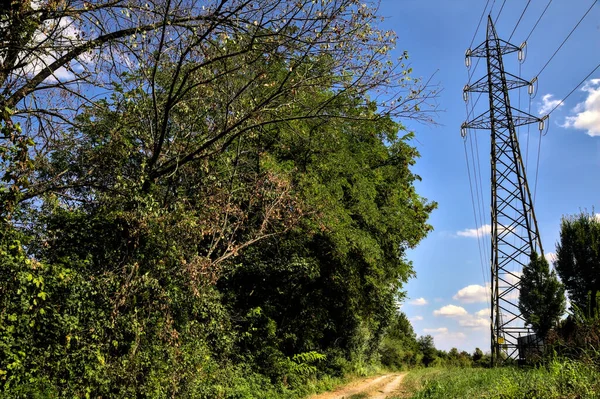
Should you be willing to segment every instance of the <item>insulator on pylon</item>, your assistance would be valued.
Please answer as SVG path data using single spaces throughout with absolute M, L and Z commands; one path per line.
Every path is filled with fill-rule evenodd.
M 465 53 L 465 64 L 467 68 L 470 68 L 471 62 L 471 49 L 467 49 Z
M 545 115 L 544 117 L 539 120 L 539 125 L 538 127 L 541 133 L 544 130 L 545 126 L 545 122 L 549 117 L 549 115 Z
M 467 132 L 467 127 L 466 122 L 463 122 L 462 126 L 461 124 L 461 136 L 462 138 L 466 138 Z
M 538 78 L 536 77 L 529 82 L 528 89 L 528 94 L 532 97 L 534 97 L 535 91 L 535 83 L 537 82 Z
M 520 45 L 518 53 L 518 59 L 520 63 L 524 62 L 526 55 L 526 47 L 527 43 L 525 42 L 524 42 Z
M 467 85 L 465 85 L 463 89 L 463 100 L 466 102 L 468 102 L 468 94 L 469 86 Z

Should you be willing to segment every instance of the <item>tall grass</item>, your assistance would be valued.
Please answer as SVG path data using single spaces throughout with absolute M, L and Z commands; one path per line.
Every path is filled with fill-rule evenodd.
M 413 399 L 464 398 L 525 399 L 587 399 L 600 398 L 600 373 L 594 368 L 583 363 L 569 360 L 560 361 L 556 360 L 543 367 L 528 369 L 522 369 L 511 367 L 488 369 L 424 369 L 411 372 L 404 378 L 404 388 L 408 395 L 403 397 Z

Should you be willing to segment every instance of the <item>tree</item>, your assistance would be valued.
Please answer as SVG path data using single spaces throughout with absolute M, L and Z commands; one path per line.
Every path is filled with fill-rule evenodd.
M 409 143 L 410 135 L 398 135 L 399 126 L 386 117 L 374 122 L 341 119 L 326 126 L 298 120 L 287 129 L 274 129 L 262 136 L 258 152 L 273 165 L 279 165 L 294 171 L 292 179 L 305 208 L 310 210 L 296 227 L 285 233 L 264 241 L 239 256 L 218 284 L 241 319 L 253 309 L 261 307 L 263 316 L 271 319 L 278 328 L 272 339 L 284 355 L 310 350 L 319 350 L 340 353 L 349 360 L 354 357 L 371 358 L 379 351 L 382 339 L 387 339 L 389 346 L 387 361 L 398 368 L 406 355 L 408 362 L 416 360 L 418 350 L 411 348 L 396 356 L 405 339 L 414 341 L 410 324 L 404 315 L 396 315 L 395 303 L 401 293 L 402 283 L 413 275 L 412 267 L 405 256 L 406 250 L 419 242 L 432 228 L 425 222 L 434 205 L 414 192 L 413 182 L 418 178 L 408 168 L 418 154 Z M 265 333 L 260 330 L 251 331 L 249 322 L 242 327 L 249 330 L 243 344 L 246 351 L 264 347 Z M 375 112 L 359 108 L 355 112 Z
M 420 354 L 419 346 L 417 342 L 416 335 L 410 322 L 403 312 L 398 312 L 392 318 L 392 320 L 382 340 L 379 351 L 382 364 L 387 367 L 399 369 L 405 367 L 413 367 L 419 365 L 422 357 Z
M 130 112 L 132 117 L 147 128 L 147 138 L 137 150 L 144 163 L 142 189 L 148 193 L 157 181 L 176 177 L 186 163 L 197 165 L 229 147 L 238 137 L 251 134 L 271 126 L 310 118 L 320 122 L 343 116 L 343 112 L 331 113 L 332 108 L 342 110 L 350 103 L 335 101 L 341 96 L 366 103 L 367 94 L 377 92 L 379 115 L 428 119 L 424 103 L 429 94 L 408 75 L 409 69 L 403 63 L 406 55 L 397 63 L 390 60 L 388 54 L 395 42 L 395 34 L 375 28 L 375 8 L 354 0 L 331 0 L 315 2 L 310 0 L 154 0 L 58 1 L 54 0 L 10 2 L 0 8 L 0 119 L 4 127 L 21 126 L 17 134 L 0 134 L 0 149 L 11 148 L 27 139 L 32 164 L 28 182 L 23 179 L 24 172 L 4 175 L 3 188 L 19 192 L 22 201 L 50 192 L 71 196 L 73 188 L 92 187 L 93 174 L 82 181 L 65 181 L 63 170 L 46 171 L 43 180 L 37 172 L 55 150 L 76 140 L 82 113 L 105 106 L 105 100 L 117 95 L 119 101 L 108 104 L 116 110 L 130 100 L 146 102 L 147 106 Z M 300 100 L 321 90 L 328 90 L 328 96 L 315 96 L 292 113 L 287 111 Z M 180 119 L 185 110 L 195 110 L 193 118 Z
M 561 221 L 560 240 L 556 247 L 556 259 L 555 266 L 558 273 L 567 290 L 571 303 L 587 316 L 597 316 L 600 308 L 600 220 L 597 215 L 583 211 L 579 214 L 563 217 Z
M 435 346 L 433 337 L 430 335 L 425 335 L 427 336 L 422 336 L 418 338 L 419 349 L 420 349 L 423 355 L 423 364 L 427 367 L 434 362 L 437 357 L 438 352 Z
M 410 77 L 405 53 L 397 63 L 388 59 L 395 35 L 376 28 L 375 8 L 355 0 L 151 0 L 61 1 L 14 1 L 0 7 L 0 171 L 0 224 L 24 239 L 2 243 L 19 257 L 2 250 L 0 334 L 0 360 L 16 363 L 2 378 L 3 387 L 21 389 L 22 382 L 61 392 L 66 396 L 137 397 L 156 392 L 179 397 L 217 397 L 235 381 L 264 371 L 257 380 L 288 381 L 286 374 L 323 357 L 316 350 L 342 354 L 346 359 L 373 357 L 390 322 L 403 284 L 414 274 L 406 255 L 431 229 L 426 220 L 434 205 L 418 195 L 413 183 L 420 178 L 409 169 L 419 155 L 396 117 L 427 120 L 426 91 Z M 248 396 L 232 389 L 231 396 Z
M 472 356 L 472 358 L 474 362 L 478 362 L 482 359 L 484 355 L 483 351 L 479 348 L 477 347 L 474 352 Z
M 538 337 L 545 338 L 548 332 L 558 321 L 565 311 L 566 302 L 564 293 L 565 291 L 564 287 L 558 279 L 555 272 L 550 270 L 549 265 L 545 258 L 540 257 L 535 253 L 533 253 L 529 264 L 524 267 L 520 282 L 519 308 L 527 323 L 531 325 Z

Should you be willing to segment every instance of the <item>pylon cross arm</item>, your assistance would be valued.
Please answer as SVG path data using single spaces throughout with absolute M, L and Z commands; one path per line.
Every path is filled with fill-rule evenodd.
M 500 51 L 502 55 L 520 51 L 520 47 L 516 46 L 501 39 L 497 39 L 499 46 Z M 488 54 L 487 51 L 488 51 L 486 47 L 487 41 L 485 41 L 479 45 L 475 48 L 471 50 L 470 55 L 473 57 L 486 58 Z
M 490 111 L 486 111 L 470 121 L 463 123 L 463 127 L 469 129 L 479 129 L 488 130 L 492 129 L 492 124 L 495 123 L 493 127 L 496 128 L 508 128 L 508 121 L 504 116 L 506 115 L 499 115 L 492 121 L 491 115 Z M 527 113 L 511 107 L 513 122 L 515 127 L 521 126 L 533 123 L 538 123 L 542 121 L 542 118 L 537 117 Z
M 486 75 L 470 85 L 466 85 L 463 90 L 469 92 L 474 92 L 489 93 L 489 88 L 488 75 Z M 506 85 L 508 90 L 516 89 L 518 88 L 530 86 L 532 85 L 532 83 L 517 76 L 507 72 L 505 72 L 505 75 L 510 78 L 506 80 Z M 497 90 L 497 85 L 493 85 L 492 88 L 493 90 Z

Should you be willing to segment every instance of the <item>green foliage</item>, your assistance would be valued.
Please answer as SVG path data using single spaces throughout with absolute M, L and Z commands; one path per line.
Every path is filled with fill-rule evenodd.
M 364 393 L 357 393 L 359 394 L 354 394 L 348 397 L 348 399 L 364 399 L 368 398 L 368 394 Z
M 218 283 L 231 308 L 242 320 L 241 327 L 245 332 L 239 349 L 245 358 L 252 357 L 262 371 L 277 381 L 286 373 L 276 372 L 279 359 L 309 351 L 318 351 L 329 356 L 324 365 L 330 372 L 339 373 L 350 361 L 351 371 L 361 374 L 377 360 L 380 343 L 395 313 L 395 301 L 400 295 L 400 285 L 412 275 L 411 265 L 404 259 L 404 251 L 418 242 L 430 228 L 425 222 L 426 216 L 434 206 L 418 196 L 411 187 L 416 178 L 408 168 L 417 153 L 404 140 L 396 137 L 399 126 L 384 118 L 374 122 L 337 122 L 327 127 L 304 122 L 295 123 L 292 130 L 274 129 L 263 136 L 257 151 L 262 154 L 264 168 L 293 170 L 294 183 L 308 209 L 313 210 L 293 229 L 272 239 L 263 241 L 241 254 Z M 260 316 L 251 312 L 258 307 L 261 311 Z M 359 108 L 357 112 L 373 112 Z
M 566 360 L 554 360 L 545 367 L 530 369 L 522 369 L 509 367 L 489 369 L 478 368 L 474 369 L 453 368 L 445 369 L 424 369 L 411 372 L 404 378 L 404 386 L 413 399 L 464 398 L 529 399 L 533 398 L 544 399 L 581 398 L 591 399 L 599 397 L 600 387 L 600 374 L 597 370 L 582 363 Z
M 480 348 L 476 348 L 476 349 L 472 356 L 473 364 L 473 366 L 480 367 L 490 367 L 491 363 L 491 357 L 489 353 L 488 354 L 484 354 L 482 350 Z
M 272 392 L 273 397 L 301 395 L 319 378 L 347 373 L 366 374 L 378 363 L 383 339 L 391 322 L 396 330 L 385 338 L 391 346 L 389 364 L 398 367 L 419 363 L 420 357 L 411 327 L 405 317 L 393 318 L 402 283 L 414 274 L 403 252 L 414 245 L 431 229 L 425 222 L 433 205 L 417 195 L 412 184 L 418 178 L 408 170 L 418 153 L 397 133 L 400 126 L 385 118 L 376 119 L 372 110 L 358 107 L 355 112 L 372 113 L 375 120 L 319 126 L 298 122 L 294 129 L 270 129 L 213 158 L 205 168 L 181 168 L 187 175 L 173 190 L 172 182 L 157 180 L 146 193 L 141 174 L 145 161 L 132 155 L 139 133 L 126 127 L 115 133 L 107 121 L 126 117 L 107 108 L 94 110 L 75 144 L 56 150 L 43 173 L 65 168 L 65 179 L 93 177 L 97 189 L 73 189 L 69 194 L 81 200 L 77 203 L 49 192 L 35 209 L 22 214 L 27 226 L 25 236 L 6 223 L 3 237 L 1 339 L 2 388 L 7 396 L 18 397 L 41 395 L 60 397 L 89 396 L 124 397 L 143 395 L 148 397 L 251 398 L 258 392 Z M 408 351 L 393 359 L 399 345 Z
M 413 329 L 409 321 L 404 313 L 399 312 L 394 315 L 381 343 L 379 350 L 380 359 L 382 364 L 388 368 L 398 370 L 405 368 L 415 367 L 420 365 L 423 357 Z
M 117 288 L 122 283 L 116 274 L 106 273 L 97 276 L 91 274 L 89 262 L 64 259 L 55 263 L 34 260 L 26 256 L 23 246 L 10 231 L 1 238 L 0 273 L 4 282 L 1 293 L 2 311 L 0 315 L 0 355 L 2 390 L 7 397 L 29 397 L 36 394 L 51 393 L 51 397 L 95 396 L 120 397 L 139 392 L 151 397 L 166 397 L 176 393 L 184 398 L 189 388 L 203 375 L 197 371 L 204 370 L 210 375 L 218 368 L 206 344 L 211 327 L 202 325 L 202 298 L 196 298 L 195 320 L 181 320 L 164 304 L 177 295 L 168 288 L 157 289 L 156 281 L 148 275 L 129 279 L 130 289 L 135 292 L 126 305 L 119 306 L 125 293 Z M 158 301 L 151 305 L 148 301 L 153 293 Z M 185 307 L 185 300 L 174 300 L 178 306 Z M 181 386 L 180 381 L 190 379 L 190 385 Z M 112 296 L 121 296 L 121 300 L 116 303 Z
M 579 214 L 563 217 L 561 221 L 560 240 L 556 247 L 556 258 L 555 267 L 568 292 L 571 303 L 577 306 L 583 314 L 589 316 L 598 315 L 600 306 L 600 219 L 592 213 L 583 211 Z
M 447 366 L 460 367 L 471 367 L 473 364 L 473 360 L 471 356 L 468 352 L 464 351 L 459 352 L 457 348 L 451 348 L 446 357 L 445 362 Z
M 23 197 L 22 191 L 28 188 L 33 170 L 33 162 L 30 155 L 30 150 L 34 143 L 32 139 L 23 134 L 21 124 L 12 122 L 11 117 L 13 110 L 6 106 L 0 113 L 0 220 L 3 220 L 16 210 L 18 203 Z
M 418 195 L 413 184 L 420 178 L 409 170 L 419 155 L 402 126 L 385 113 L 364 94 L 393 77 L 380 46 L 392 37 L 357 22 L 372 19 L 371 10 L 351 1 L 320 4 L 339 18 L 348 17 L 362 40 L 350 40 L 342 52 L 321 51 L 305 40 L 288 40 L 298 33 L 298 26 L 284 26 L 279 34 L 263 26 L 241 33 L 230 32 L 234 25 L 222 21 L 226 29 L 198 42 L 196 31 L 182 29 L 165 48 L 182 50 L 140 58 L 156 63 L 110 77 L 111 94 L 84 103 L 66 124 L 52 125 L 52 116 L 38 122 L 49 134 L 22 133 L 9 114 L 2 114 L 0 207 L 0 391 L 4 397 L 109 398 L 296 398 L 315 390 L 347 373 L 366 374 L 379 366 L 380 355 L 393 367 L 419 364 L 421 356 L 408 320 L 396 316 L 395 302 L 402 297 L 402 285 L 415 274 L 405 254 L 431 231 L 427 218 L 436 205 Z M 396 109 L 414 115 L 408 96 Z M 287 1 L 270 9 L 287 17 Z M 360 80 L 339 71 L 365 71 Z M 344 23 L 328 34 L 347 35 Z M 364 57 L 375 48 L 376 58 Z M 285 42 L 272 41 L 281 34 Z
M 438 352 L 435 347 L 433 338 L 430 334 L 425 336 L 421 336 L 418 340 L 418 343 L 420 350 L 423 355 L 422 361 L 425 366 L 426 367 L 430 366 L 438 357 Z
M 555 272 L 550 270 L 548 263 L 545 259 L 533 252 L 530 263 L 523 268 L 523 273 L 520 280 L 521 284 L 519 294 L 519 308 L 527 323 L 531 325 L 537 336 L 543 339 L 564 313 L 566 306 L 566 299 L 564 293 L 564 288 L 556 276 Z
M 581 314 L 577 316 L 571 315 L 561 322 L 557 328 L 550 332 L 547 342 L 547 357 L 553 357 L 560 356 L 590 364 L 600 368 L 600 336 L 600 319 L 593 317 L 585 317 Z

